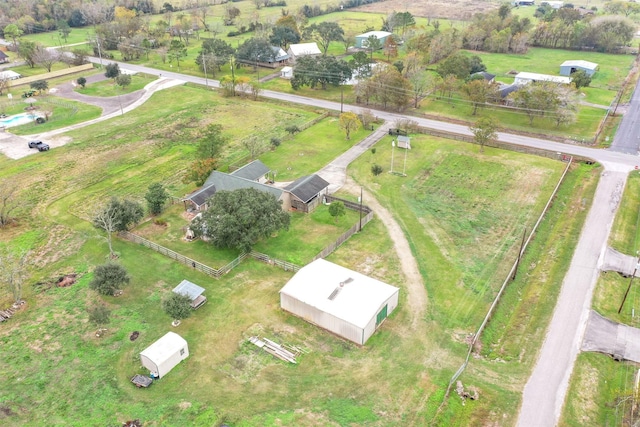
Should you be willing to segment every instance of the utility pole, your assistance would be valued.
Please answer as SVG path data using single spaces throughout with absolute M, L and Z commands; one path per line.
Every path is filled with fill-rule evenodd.
M 633 280 L 640 264 L 640 257 L 637 261 L 636 265 L 630 279 L 629 284 L 627 288 L 620 306 L 617 313 L 620 314 L 627 297 L 633 282 Z
M 340 112 L 343 113 L 343 86 L 342 84 L 340 85 L 341 91 L 341 105 Z
M 232 96 L 235 97 L 235 79 L 234 68 L 234 64 L 233 57 L 231 57 L 230 62 L 230 66 L 232 74 Z
M 406 165 L 407 153 L 409 149 L 409 145 L 405 146 L 405 152 L 403 168 L 403 176 L 406 176 L 405 169 L 406 171 Z
M 208 86 L 207 72 L 206 67 L 206 62 L 204 54 L 204 50 L 202 53 L 202 62 L 204 70 L 205 80 L 205 84 L 207 88 Z
M 511 280 L 515 280 L 519 266 L 520 261 L 522 256 L 522 253 L 526 237 L 526 229 L 525 227 L 523 234 L 523 236 L 519 252 L 517 257 L 516 264 L 513 275 L 512 274 Z
M 358 231 L 360 232 L 362 228 L 362 212 L 363 194 L 363 190 L 361 186 L 360 200 L 359 219 L 359 227 Z
M 103 68 L 103 65 L 101 53 L 100 41 L 98 36 L 96 34 L 96 40 L 98 51 L 100 62 L 100 68 Z
M 393 139 L 392 142 L 392 149 L 391 164 L 391 168 L 390 173 L 393 173 L 394 157 L 395 139 Z

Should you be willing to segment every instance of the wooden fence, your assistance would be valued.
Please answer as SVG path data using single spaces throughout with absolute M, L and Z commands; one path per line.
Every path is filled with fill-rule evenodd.
M 190 258 L 184 256 L 170 249 L 164 247 L 141 237 L 129 232 L 124 232 L 119 235 L 129 240 L 140 244 L 164 255 L 213 277 L 218 278 L 229 272 L 238 265 L 247 255 L 247 253 L 242 253 L 235 259 L 228 264 L 218 269 L 208 266 Z
M 295 264 L 289 262 L 276 259 L 269 256 L 265 254 L 252 250 L 248 255 L 255 259 L 271 265 L 274 265 L 283 269 L 286 271 L 291 271 L 295 272 L 299 271 L 301 267 Z
M 93 69 L 93 64 L 90 63 L 82 65 L 63 69 L 43 74 L 19 78 L 21 79 L 12 80 L 10 88 L 11 89 L 22 86 L 27 85 L 35 81 L 42 80 L 46 80 L 64 76 L 74 74 Z
M 355 224 L 348 230 L 341 235 L 333 242 L 327 246 L 319 253 L 311 260 L 314 261 L 320 258 L 324 258 L 334 251 L 343 243 L 351 237 L 352 235 L 361 230 L 362 226 L 366 225 L 373 217 L 373 211 L 368 206 L 329 195 L 325 195 L 325 200 L 329 203 L 335 201 L 339 201 L 343 203 L 347 209 L 353 210 L 365 215 Z

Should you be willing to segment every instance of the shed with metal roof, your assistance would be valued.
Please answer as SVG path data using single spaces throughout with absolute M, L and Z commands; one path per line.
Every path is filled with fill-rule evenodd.
M 280 291 L 281 308 L 305 320 L 359 345 L 364 345 L 390 314 L 394 311 L 398 304 L 399 289 L 378 280 L 320 258 L 300 269 Z
M 597 70 L 599 64 L 583 60 L 567 60 L 560 65 L 560 74 L 564 76 L 569 76 L 575 72 L 580 70 L 585 72 L 589 76 L 593 76 Z
M 330 184 L 318 175 L 311 175 L 302 177 L 285 187 L 284 190 L 290 194 L 290 204 L 292 209 L 304 212 L 312 212 L 322 200 L 322 195 L 326 193 Z

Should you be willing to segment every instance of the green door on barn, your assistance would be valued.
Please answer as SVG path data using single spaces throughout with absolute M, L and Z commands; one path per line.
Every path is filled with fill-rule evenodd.
M 381 311 L 377 314 L 376 323 L 376 328 L 378 327 L 387 316 L 387 305 L 385 305 Z

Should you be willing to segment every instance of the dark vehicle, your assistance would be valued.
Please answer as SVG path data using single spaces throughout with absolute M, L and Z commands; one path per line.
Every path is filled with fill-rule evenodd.
M 48 151 L 50 147 L 46 144 L 41 141 L 31 141 L 28 143 L 28 147 L 31 148 L 37 148 L 39 152 L 40 151 Z

